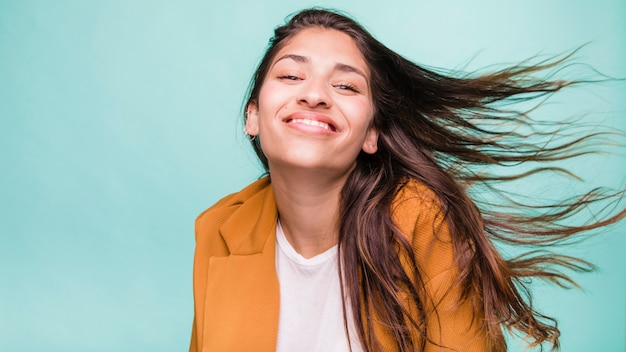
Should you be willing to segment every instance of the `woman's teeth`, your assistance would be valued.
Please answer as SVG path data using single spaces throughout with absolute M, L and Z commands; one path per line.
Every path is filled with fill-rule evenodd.
M 329 124 L 320 121 L 307 119 L 292 119 L 289 123 L 294 123 L 299 124 L 297 123 L 303 124 L 320 127 L 325 129 L 327 130 L 331 130 L 331 128 Z

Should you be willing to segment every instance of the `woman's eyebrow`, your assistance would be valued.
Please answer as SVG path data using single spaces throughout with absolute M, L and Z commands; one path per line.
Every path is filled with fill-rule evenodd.
M 287 54 L 282 56 L 275 61 L 274 65 L 280 61 L 286 59 L 291 59 L 299 63 L 308 63 L 309 61 L 309 59 L 307 57 L 299 55 L 293 54 Z
M 365 79 L 367 80 L 367 75 L 361 70 L 353 66 L 346 64 L 341 63 L 337 63 L 335 66 L 335 70 L 343 72 L 351 73 L 355 73 L 361 76 Z

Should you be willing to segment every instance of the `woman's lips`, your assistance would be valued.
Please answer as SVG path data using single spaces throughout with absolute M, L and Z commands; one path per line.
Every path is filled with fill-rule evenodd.
M 320 127 L 326 130 L 334 132 L 337 130 L 333 126 L 328 123 L 316 120 L 309 119 L 303 118 L 297 118 L 295 119 L 291 119 L 286 121 L 287 123 L 296 124 L 302 124 L 312 126 Z
M 314 130 L 318 129 L 329 132 L 337 132 L 337 128 L 330 119 L 324 115 L 314 113 L 306 112 L 302 112 L 300 113 L 295 113 L 291 115 L 283 121 L 288 124 L 298 125 L 293 127 L 295 127 Z

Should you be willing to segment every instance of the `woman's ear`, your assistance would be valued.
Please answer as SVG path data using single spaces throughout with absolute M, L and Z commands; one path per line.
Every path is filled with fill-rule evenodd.
M 377 129 L 372 126 L 367 130 L 366 134 L 362 148 L 363 151 L 368 154 L 372 154 L 376 153 L 378 148 L 377 145 L 378 138 L 379 134 Z
M 258 107 L 255 101 L 252 101 L 247 105 L 246 112 L 245 131 L 247 135 L 252 136 L 256 136 L 259 134 L 258 115 Z

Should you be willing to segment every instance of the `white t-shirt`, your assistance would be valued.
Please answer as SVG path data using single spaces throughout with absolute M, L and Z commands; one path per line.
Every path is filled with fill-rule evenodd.
M 277 348 L 277 352 L 342 352 L 350 350 L 345 332 L 342 308 L 342 304 L 337 262 L 338 258 L 336 246 L 314 257 L 307 259 L 298 254 L 287 240 L 278 221 L 276 232 L 277 236 L 276 265 L 280 286 L 280 306 Z M 358 352 L 362 351 L 352 320 L 352 315 L 349 306 L 345 306 L 348 310 L 348 325 L 350 332 L 350 340 L 353 352 Z

